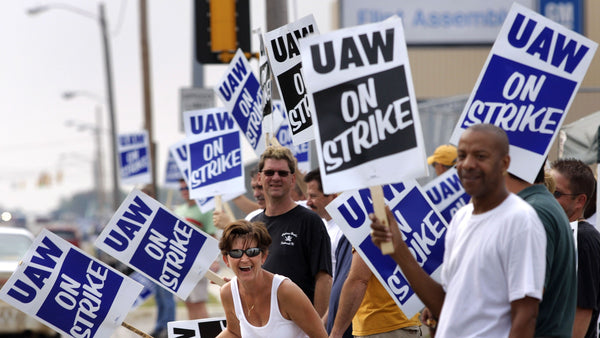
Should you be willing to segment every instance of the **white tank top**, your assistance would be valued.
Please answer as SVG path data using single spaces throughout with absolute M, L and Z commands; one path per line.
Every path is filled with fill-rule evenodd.
M 277 297 L 277 291 L 281 283 L 287 278 L 283 276 L 275 274 L 272 280 L 270 310 L 269 319 L 266 325 L 261 327 L 254 326 L 249 323 L 246 318 L 243 310 L 236 277 L 232 278 L 231 285 L 231 289 L 235 312 L 240 324 L 241 337 L 245 338 L 280 337 L 308 337 L 299 326 L 292 321 L 285 318 L 280 314 Z

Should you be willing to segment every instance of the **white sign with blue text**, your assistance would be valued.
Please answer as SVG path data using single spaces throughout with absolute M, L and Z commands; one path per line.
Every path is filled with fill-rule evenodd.
M 151 182 L 152 178 L 148 131 L 125 134 L 118 135 L 118 148 L 120 168 L 119 167 L 121 182 L 123 184 L 147 184 Z
M 484 67 L 450 139 L 450 143 L 457 144 L 463 131 L 472 125 L 480 123 L 491 123 L 505 130 L 509 137 L 511 161 L 509 171 L 522 179 L 532 183 L 544 161 L 592 60 L 597 47 L 596 43 L 560 25 L 525 7 L 514 3 L 489 54 Z
M 190 224 L 179 218 L 160 203 L 135 188 L 126 198 L 104 229 L 95 242 L 95 246 L 110 255 L 140 272 L 160 286 L 182 298 L 186 299 L 191 291 L 208 270 L 220 252 L 218 248 L 217 240 Z
M 325 207 L 355 249 L 406 316 L 410 318 L 423 308 L 423 304 L 411 288 L 400 268 L 390 256 L 382 254 L 381 250 L 372 243 L 371 236 L 371 222 L 367 215 L 373 212 L 373 206 L 368 188 L 356 191 L 343 193 Z M 436 210 L 414 179 L 403 183 L 397 183 L 383 186 L 383 192 L 386 203 L 394 215 L 406 243 L 419 264 L 431 277 L 439 281 L 443 259 L 444 246 L 447 224 L 444 219 Z
M 296 146 L 314 139 L 314 130 L 312 114 L 308 102 L 307 93 L 302 72 L 302 61 L 298 41 L 311 34 L 320 34 L 313 15 L 311 14 L 291 23 L 266 33 L 264 37 L 271 67 L 278 86 L 279 91 L 287 112 L 287 119 L 291 128 L 292 141 Z
M 169 150 L 168 157 L 166 165 L 165 176 L 165 181 L 164 183 L 167 188 L 176 189 L 179 187 L 179 180 L 183 177 L 172 154 Z
M 451 168 L 442 174 L 423 186 L 423 188 L 429 199 L 435 206 L 438 211 L 444 217 L 445 221 L 449 224 L 456 211 L 466 204 L 470 202 L 470 196 L 465 192 L 455 168 Z
M 99 261 L 44 228 L 35 240 L 16 270 L 0 291 L 0 299 L 35 318 L 64 335 L 75 337 L 109 337 L 122 323 L 143 287 L 130 278 Z
M 223 102 L 225 107 L 226 111 L 230 112 L 234 119 L 256 153 L 259 155 L 263 153 L 266 147 L 266 142 L 263 136 L 262 125 L 262 91 L 258 80 L 252 71 L 250 65 L 240 48 L 239 48 L 224 75 L 218 83 L 216 90 L 217 94 Z
M 273 107 L 274 111 L 272 115 L 278 116 L 282 116 L 280 124 L 276 134 L 276 138 L 279 144 L 290 149 L 297 160 L 297 164 L 298 168 L 301 172 L 306 173 L 312 169 L 310 163 L 310 143 L 306 142 L 298 145 L 294 145 L 292 137 L 293 138 L 287 119 L 285 108 L 280 100 L 273 100 Z
M 187 140 L 183 139 L 169 147 L 169 151 L 173 158 L 189 190 L 189 186 L 188 151 Z M 215 201 L 214 196 L 210 196 L 194 200 L 202 212 L 205 213 L 215 209 Z M 241 185 L 238 192 L 222 196 L 222 201 L 228 201 L 245 193 L 245 185 Z
M 299 40 L 305 84 L 308 90 L 309 101 L 314 113 L 316 146 L 323 183 L 323 191 L 327 194 L 391 183 L 427 175 L 425 148 L 408 59 L 401 18 L 395 17 L 382 22 L 339 30 L 318 36 L 309 36 Z
M 240 188 L 244 186 L 244 167 L 242 163 L 242 154 L 240 134 L 237 126 L 229 113 L 224 108 L 210 108 L 212 109 L 196 110 L 184 112 L 184 124 L 188 153 L 188 165 L 189 171 L 188 182 L 190 190 L 190 197 L 196 199 L 239 192 Z

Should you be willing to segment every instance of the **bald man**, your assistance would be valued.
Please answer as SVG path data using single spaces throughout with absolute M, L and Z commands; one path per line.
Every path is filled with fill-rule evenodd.
M 395 250 L 392 257 L 399 265 L 417 295 L 439 320 L 435 338 L 458 337 L 533 337 L 539 302 L 541 298 L 544 284 L 546 239 L 545 230 L 536 213 L 529 204 L 507 190 L 504 179 L 510 163 L 508 138 L 503 130 L 490 124 L 478 124 L 466 129 L 459 139 L 457 165 L 458 175 L 465 190 L 471 197 L 472 203 L 461 208 L 454 216 L 447 230 L 443 265 L 440 284 L 432 279 L 419 265 L 404 242 L 394 216 L 387 210 L 389 229 L 371 214 L 374 243 L 378 245 L 382 242 L 392 240 Z

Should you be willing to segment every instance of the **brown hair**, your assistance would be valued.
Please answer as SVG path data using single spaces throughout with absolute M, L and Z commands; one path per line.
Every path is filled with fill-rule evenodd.
M 224 256 L 232 249 L 233 243 L 237 238 L 241 238 L 247 241 L 256 241 L 257 245 L 261 250 L 262 252 L 266 252 L 272 241 L 264 223 L 260 222 L 251 222 L 244 220 L 236 220 L 226 226 L 222 234 L 219 244 L 219 248 Z
M 258 166 L 259 168 L 259 172 L 263 170 L 266 159 L 282 160 L 286 160 L 288 162 L 288 166 L 291 173 L 294 174 L 296 170 L 297 164 L 296 158 L 295 158 L 290 149 L 282 146 L 269 146 L 263 153 L 260 158 Z

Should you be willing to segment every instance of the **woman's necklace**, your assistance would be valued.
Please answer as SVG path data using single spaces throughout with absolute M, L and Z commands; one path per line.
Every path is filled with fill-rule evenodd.
M 246 315 L 248 317 L 250 316 L 250 312 L 254 309 L 255 305 L 254 303 L 250 308 L 249 306 L 249 308 Z

